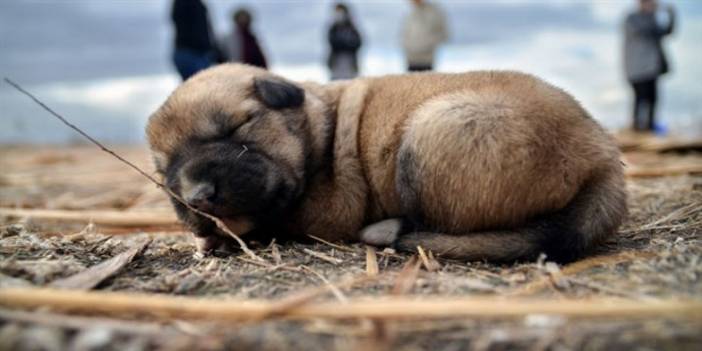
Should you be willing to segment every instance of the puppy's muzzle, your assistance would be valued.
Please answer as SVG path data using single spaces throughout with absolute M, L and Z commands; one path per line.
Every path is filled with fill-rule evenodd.
M 191 206 L 201 211 L 208 212 L 213 209 L 213 199 L 215 195 L 215 188 L 211 183 L 202 182 L 194 185 L 188 189 L 184 190 L 183 196 L 184 200 Z

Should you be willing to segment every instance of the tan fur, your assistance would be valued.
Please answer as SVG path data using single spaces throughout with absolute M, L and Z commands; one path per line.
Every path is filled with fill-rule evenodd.
M 300 210 L 293 218 L 297 221 L 291 230 L 321 237 L 331 240 L 343 240 L 356 239 L 356 234 L 366 221 L 365 214 L 366 205 L 368 201 L 368 191 L 358 153 L 358 127 L 367 91 L 367 84 L 361 81 L 345 88 L 343 93 L 338 98 L 336 113 L 336 127 L 334 133 L 333 164 L 331 178 L 323 173 L 314 179 Z
M 358 232 L 366 225 L 386 219 L 419 214 L 426 225 L 452 238 L 413 233 L 406 238 L 438 248 L 448 246 L 484 252 L 511 250 L 519 258 L 520 249 L 490 238 L 500 235 L 498 231 L 486 235 L 480 249 L 467 247 L 476 244 L 459 239 L 484 230 L 517 228 L 534 218 L 564 209 L 595 179 L 612 193 L 598 192 L 609 212 L 597 211 L 588 214 L 594 218 L 582 218 L 582 227 L 593 232 L 595 242 L 612 233 L 625 216 L 623 179 L 618 150 L 610 137 L 568 94 L 532 76 L 514 72 L 469 72 L 460 74 L 425 73 L 362 79 L 326 85 L 303 83 L 306 95 L 303 111 L 306 115 L 312 159 L 320 169 L 309 182 L 301 203 L 288 226 L 293 233 L 314 235 L 331 240 L 358 240 Z M 185 82 L 151 118 L 147 132 L 157 165 L 166 161 L 186 136 L 216 133 L 216 126 L 207 120 L 212 113 L 224 113 L 238 120 L 252 109 L 266 109 L 250 95 L 252 78 L 273 76 L 265 71 L 242 65 L 225 65 L 208 70 Z M 268 119 L 264 125 L 247 124 L 252 140 L 290 166 L 296 176 L 302 175 L 302 138 L 288 132 L 280 120 Z M 612 216 L 604 228 L 587 228 L 589 219 L 595 223 L 608 213 Z M 324 164 L 324 154 L 332 153 L 331 164 Z M 324 124 L 334 126 L 331 137 Z

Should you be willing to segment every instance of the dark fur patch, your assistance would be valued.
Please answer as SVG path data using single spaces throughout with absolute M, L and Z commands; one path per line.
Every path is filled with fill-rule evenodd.
M 415 156 L 411 151 L 401 147 L 398 153 L 396 164 L 396 190 L 399 196 L 403 211 L 411 220 L 417 223 L 421 222 L 421 214 L 422 212 L 419 189 L 418 172 L 419 166 Z
M 305 93 L 303 89 L 292 83 L 280 79 L 264 78 L 254 78 L 254 89 L 257 97 L 268 107 L 275 109 L 293 108 L 301 106 L 304 101 Z
M 524 230 L 526 235 L 532 239 L 535 247 L 540 251 L 544 253 L 549 261 L 554 261 L 560 263 L 568 263 L 578 259 L 584 254 L 588 247 L 584 234 L 573 223 L 567 210 L 561 210 L 561 211 L 542 216 L 530 222 Z
M 560 262 L 568 262 L 578 259 L 588 253 L 595 244 L 599 244 L 605 238 L 614 233 L 621 223 L 627 212 L 626 195 L 622 188 L 617 184 L 619 175 L 615 172 L 606 172 L 596 176 L 583 186 L 579 192 L 564 209 L 541 221 L 537 228 L 541 233 L 541 246 L 550 259 Z

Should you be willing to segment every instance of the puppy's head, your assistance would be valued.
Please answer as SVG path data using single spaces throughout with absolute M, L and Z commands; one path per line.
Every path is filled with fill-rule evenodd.
M 222 219 L 236 234 L 244 234 L 275 220 L 294 204 L 304 190 L 306 165 L 309 154 L 310 133 L 306 115 L 310 107 L 302 87 L 261 69 L 243 65 L 221 65 L 202 72 L 183 83 L 151 117 L 147 127 L 147 134 L 158 172 L 164 176 L 166 185 L 193 207 Z M 177 201 L 173 201 L 180 217 L 199 237 L 220 234 L 210 223 L 202 223 L 200 218 Z

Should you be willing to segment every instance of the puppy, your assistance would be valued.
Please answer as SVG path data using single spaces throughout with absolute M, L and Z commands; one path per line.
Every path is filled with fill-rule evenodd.
M 272 237 L 296 240 L 312 235 L 331 241 L 361 241 L 378 246 L 391 245 L 400 250 L 415 250 L 418 245 L 444 257 L 468 260 L 509 261 L 534 258 L 543 252 L 551 259 L 564 262 L 576 259 L 616 232 L 626 215 L 626 196 L 620 154 L 612 139 L 569 94 L 532 76 L 515 72 L 480 71 L 457 74 L 421 73 L 344 81 L 325 85 L 292 82 L 264 70 L 244 65 L 229 64 L 207 69 L 183 83 L 151 117 L 146 130 L 158 173 L 164 175 L 166 185 L 195 208 L 223 219 L 228 227 L 248 240 L 267 240 Z M 227 237 L 211 222 L 173 200 L 178 215 L 201 240 L 202 250 L 210 250 Z

